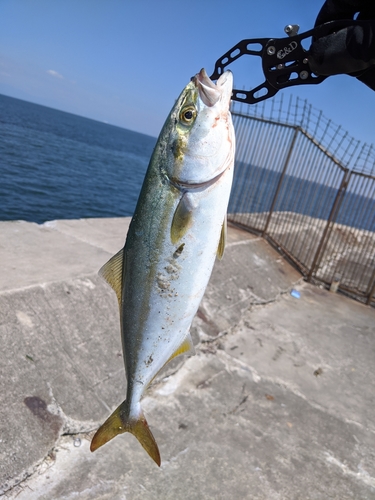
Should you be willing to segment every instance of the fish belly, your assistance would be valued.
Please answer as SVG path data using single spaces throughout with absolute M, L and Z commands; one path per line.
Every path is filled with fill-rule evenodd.
M 175 200 L 167 217 L 165 213 L 160 214 L 165 224 L 155 218 L 151 221 L 163 230 L 162 236 L 149 228 L 150 220 L 138 220 L 131 239 L 138 235 L 131 245 L 131 255 L 135 258 L 126 262 L 127 273 L 125 286 L 123 316 L 123 340 L 128 382 L 128 395 L 134 402 L 138 402 L 145 388 L 180 346 L 188 334 L 190 326 L 199 306 L 209 280 L 215 260 L 222 227 L 226 212 L 230 192 L 232 171 L 228 169 L 218 183 L 208 189 L 188 193 L 192 214 L 190 225 L 186 233 L 179 241 L 172 243 L 170 235 L 170 228 L 180 197 Z M 145 232 L 154 235 L 151 242 L 145 236 Z

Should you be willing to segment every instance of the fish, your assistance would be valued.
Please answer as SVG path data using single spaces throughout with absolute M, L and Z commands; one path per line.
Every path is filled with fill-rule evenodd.
M 129 432 L 133 434 L 157 465 L 161 464 L 160 452 L 142 410 L 140 402 L 145 390 L 160 371 L 170 360 L 181 354 L 194 355 L 195 351 L 189 330 L 210 278 L 216 257 L 222 258 L 225 246 L 227 221 L 226 216 L 233 176 L 235 144 L 235 138 L 230 109 L 233 81 L 232 73 L 226 70 L 214 84 L 203 68 L 186 86 L 175 103 L 161 131 L 151 158 L 126 238 L 125 246 L 100 269 L 99 273 L 116 293 L 119 305 L 122 343 L 127 384 L 126 398 L 97 431 L 92 439 L 90 448 L 93 452 L 120 433 Z

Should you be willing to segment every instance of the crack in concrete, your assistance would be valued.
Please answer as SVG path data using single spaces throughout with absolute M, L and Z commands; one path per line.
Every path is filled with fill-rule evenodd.
M 59 438 L 64 435 L 73 435 L 92 432 L 97 426 L 96 422 L 90 421 L 78 421 L 67 416 L 62 409 L 53 395 L 53 391 L 51 386 L 48 382 L 47 384 L 49 391 L 49 395 L 51 399 L 51 403 L 47 407 L 50 413 L 59 417 L 63 423 L 61 432 L 59 434 Z
M 51 401 L 46 407 L 46 411 L 52 416 L 57 417 L 62 424 L 59 430 L 57 428 L 58 436 L 53 447 L 49 450 L 45 456 L 25 471 L 16 477 L 13 478 L 3 485 L 0 485 L 0 496 L 8 493 L 38 473 L 43 473 L 42 468 L 49 464 L 48 468 L 52 465 L 55 459 L 55 450 L 59 448 L 59 444 L 64 436 L 71 436 L 75 438 L 82 436 L 87 438 L 95 431 L 99 424 L 91 421 L 78 421 L 67 416 L 62 409 L 54 397 L 51 385 L 47 383 L 49 394 Z
M 21 474 L 14 478 L 4 485 L 0 485 L 0 496 L 5 496 L 5 498 L 16 498 L 25 487 L 31 489 L 26 482 L 37 475 L 41 475 L 48 471 L 54 464 L 56 459 L 56 452 L 60 449 L 62 449 L 61 443 L 64 437 L 71 436 L 73 441 L 78 438 L 81 439 L 90 439 L 95 429 L 89 429 L 77 433 L 73 433 L 69 431 L 62 432 L 52 448 L 48 452 L 45 457 L 44 457 L 34 464 Z M 13 491 L 20 487 L 20 491 L 16 492 L 15 496 L 13 496 Z M 11 493 L 12 497 L 8 497 Z
M 302 399 L 313 408 L 330 416 L 335 418 L 340 419 L 339 415 L 331 411 L 324 406 L 307 398 L 295 385 L 287 382 L 285 380 L 278 377 L 270 377 L 262 375 L 259 375 L 256 369 L 250 365 L 233 356 L 224 350 L 217 350 L 216 355 L 229 367 L 232 363 L 237 366 L 233 368 L 236 370 L 240 369 L 251 373 L 254 382 L 258 383 L 262 380 L 279 386 L 290 392 L 296 396 Z M 375 434 L 375 428 L 374 430 L 365 426 L 358 422 L 346 418 L 341 420 L 350 425 L 355 425 L 361 429 L 368 431 L 373 434 Z M 230 371 L 230 368 L 227 369 Z
M 189 447 L 187 447 L 180 451 L 169 459 L 167 460 L 163 460 L 163 461 L 160 468 L 163 469 L 164 469 L 172 464 L 172 463 L 177 461 L 179 457 L 187 453 L 189 449 Z
M 359 463 L 358 468 L 358 472 L 351 470 L 347 465 L 343 463 L 335 457 L 330 452 L 325 452 L 325 461 L 331 464 L 340 469 L 343 474 L 350 477 L 360 481 L 366 485 L 371 487 L 375 489 L 375 478 L 370 475 L 366 470 L 365 471 Z

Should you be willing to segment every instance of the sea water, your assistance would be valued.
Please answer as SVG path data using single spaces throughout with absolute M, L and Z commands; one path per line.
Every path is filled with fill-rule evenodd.
M 6 96 L 0 94 L 0 220 L 23 220 L 41 223 L 49 220 L 100 217 L 132 216 L 143 180 L 156 140 L 152 137 L 100 122 Z
M 0 220 L 23 220 L 42 223 L 47 220 L 132 216 L 156 140 L 152 137 L 111 125 L 6 96 L 0 95 Z M 269 195 L 275 192 L 281 174 L 265 166 L 255 166 L 236 161 L 234 180 L 229 212 L 261 213 L 270 210 Z M 274 211 L 291 211 L 327 220 L 329 216 L 337 191 L 331 187 L 286 175 Z M 347 192 L 337 219 L 338 223 L 371 231 L 375 231 L 375 198 Z M 253 184 L 256 178 L 259 183 L 250 195 L 245 184 Z M 314 200 L 308 195 L 314 191 Z M 326 199 L 330 203 L 321 203 Z

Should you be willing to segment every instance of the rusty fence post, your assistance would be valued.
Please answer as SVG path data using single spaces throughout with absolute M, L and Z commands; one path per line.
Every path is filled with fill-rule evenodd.
M 307 281 L 311 280 L 313 274 L 319 266 L 329 239 L 332 228 L 336 220 L 338 212 L 348 185 L 349 180 L 351 172 L 345 168 L 344 171 L 344 175 L 337 193 L 324 230 L 309 271 L 307 275 Z
M 300 125 L 294 128 L 294 132 L 288 152 L 284 164 L 278 184 L 275 193 L 269 212 L 266 223 L 261 235 L 263 238 L 266 234 L 277 200 L 280 191 L 290 160 L 294 147 L 298 134 L 301 129 Z

